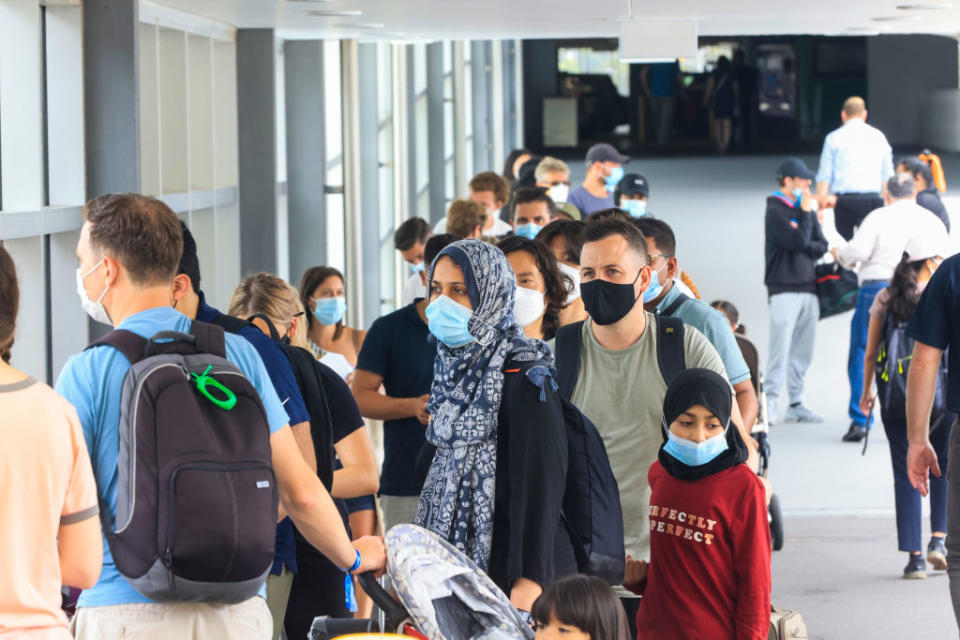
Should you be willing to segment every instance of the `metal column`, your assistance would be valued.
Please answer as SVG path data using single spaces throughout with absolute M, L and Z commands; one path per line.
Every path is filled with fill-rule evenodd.
M 365 199 L 362 193 L 361 170 L 361 135 L 359 105 L 360 100 L 359 87 L 360 76 L 359 67 L 359 46 L 356 40 L 344 40 L 341 44 L 342 103 L 343 125 L 343 170 L 344 186 L 345 276 L 349 281 L 345 289 L 347 304 L 347 321 L 350 326 L 359 326 L 364 315 L 364 299 L 361 275 L 363 270 L 362 221 L 362 207 Z M 374 163 L 377 158 L 374 149 Z
M 472 101 L 473 125 L 473 162 L 474 174 L 493 169 L 492 150 L 492 128 L 491 123 L 492 111 L 491 88 L 490 84 L 492 65 L 490 49 L 492 44 L 488 41 L 471 41 L 471 55 L 472 95 L 464 98 Z
M 88 198 L 112 192 L 138 192 L 140 188 L 139 91 L 139 3 L 133 0 L 99 0 L 83 3 L 84 113 L 85 128 L 86 188 Z
M 326 147 L 323 108 L 324 103 L 323 42 L 318 40 L 292 40 L 285 43 L 286 131 L 289 258 L 289 273 L 292 282 L 296 283 L 307 268 L 317 264 L 327 264 L 325 236 L 326 232 L 326 199 L 325 192 L 326 170 Z
M 275 45 L 273 29 L 238 29 L 236 39 L 238 127 L 240 248 L 241 273 L 264 271 L 273 273 L 277 272 L 277 165 L 276 142 Z
M 427 135 L 428 139 L 429 194 L 430 206 L 430 222 L 435 223 L 446 215 L 444 135 L 445 131 L 444 114 L 444 89 L 443 42 L 435 42 L 427 46 L 427 81 L 428 103 L 428 121 L 430 125 L 428 132 L 418 132 L 418 135 Z

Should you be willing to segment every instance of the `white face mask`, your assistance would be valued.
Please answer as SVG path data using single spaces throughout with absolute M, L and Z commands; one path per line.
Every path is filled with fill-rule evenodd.
M 544 312 L 545 307 L 544 298 L 544 294 L 535 290 L 517 286 L 515 298 L 514 315 L 515 322 L 522 327 L 525 327 L 536 321 Z
M 101 323 L 112 326 L 112 323 L 102 303 L 104 297 L 109 289 L 109 283 L 104 289 L 99 298 L 95 301 L 91 300 L 88 296 L 84 286 L 84 279 L 105 263 L 102 260 L 85 274 L 81 274 L 79 266 L 76 271 L 77 292 L 80 299 L 83 310 L 94 320 Z
M 575 300 L 580 297 L 580 272 L 578 268 L 562 263 L 558 263 L 559 268 L 563 274 L 569 276 L 573 282 L 573 286 L 565 301 L 564 306 L 568 305 Z
M 569 185 L 563 184 L 558 184 L 548 189 L 548 196 L 556 203 L 566 202 L 569 194 Z

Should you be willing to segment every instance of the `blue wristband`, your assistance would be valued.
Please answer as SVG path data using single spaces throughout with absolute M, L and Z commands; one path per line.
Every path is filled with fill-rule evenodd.
M 354 563 L 349 569 L 343 570 L 347 573 L 344 580 L 345 600 L 345 605 L 349 612 L 354 613 L 358 610 L 355 596 L 353 580 L 351 573 L 359 568 L 361 564 L 361 557 L 360 552 L 356 549 L 356 557 Z

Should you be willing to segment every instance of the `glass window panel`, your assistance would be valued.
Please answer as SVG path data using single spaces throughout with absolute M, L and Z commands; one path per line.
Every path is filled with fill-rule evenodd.
M 426 188 L 429 183 L 429 157 L 428 138 L 426 133 L 429 129 L 428 99 L 425 94 L 417 98 L 415 104 L 415 130 L 417 134 L 413 142 L 415 146 L 415 165 L 416 187 L 418 192 Z
M 427 57 L 425 44 L 413 44 L 414 62 L 414 85 L 413 89 L 415 94 L 419 95 L 427 90 Z

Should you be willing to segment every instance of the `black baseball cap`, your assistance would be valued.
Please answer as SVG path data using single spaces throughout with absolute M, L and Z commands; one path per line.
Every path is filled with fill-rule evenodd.
M 630 196 L 641 195 L 647 197 L 649 196 L 649 182 L 644 176 L 634 173 L 624 175 L 617 187 L 621 196 Z
M 586 164 L 589 166 L 596 162 L 612 162 L 620 164 L 626 164 L 630 159 L 629 157 L 621 154 L 611 145 L 607 143 L 598 143 L 589 148 L 586 155 Z
M 789 178 L 814 179 L 816 174 L 810 170 L 804 162 L 800 159 L 795 157 L 791 157 L 783 161 L 779 167 L 777 173 L 777 177 L 780 181 L 785 178 Z

